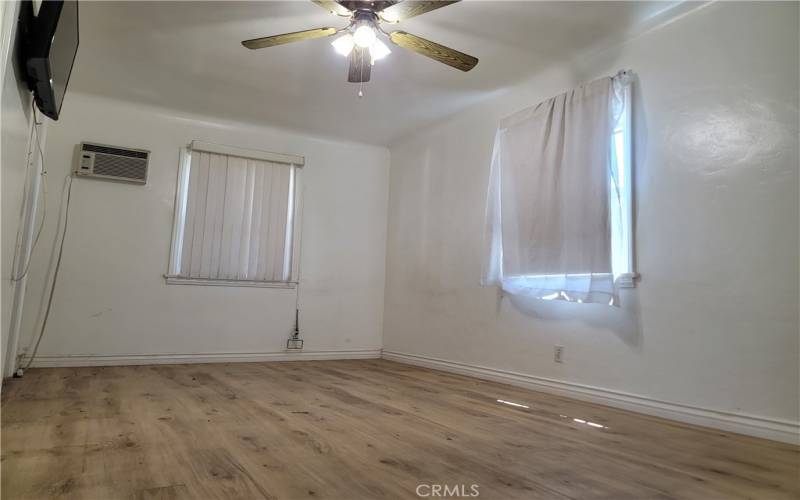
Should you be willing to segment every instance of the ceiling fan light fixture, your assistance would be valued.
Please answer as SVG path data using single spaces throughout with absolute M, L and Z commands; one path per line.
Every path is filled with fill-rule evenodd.
M 386 44 L 384 44 L 380 39 L 376 39 L 369 49 L 372 61 L 376 61 L 381 59 L 385 57 L 391 53 L 391 51 Z
M 347 57 L 353 49 L 354 45 L 353 35 L 352 36 L 349 32 L 333 41 L 331 44 L 337 53 Z
M 374 28 L 368 24 L 364 23 L 357 27 L 353 34 L 353 40 L 356 45 L 362 48 L 367 48 L 373 45 L 377 38 Z
M 337 36 L 332 45 L 335 51 L 349 59 L 347 82 L 363 84 L 370 81 L 371 66 L 392 52 L 382 40 L 386 37 L 395 45 L 465 72 L 474 68 L 478 62 L 478 58 L 401 30 L 385 32 L 380 23 L 397 23 L 457 3 L 462 0 L 311 0 L 316 4 L 324 8 L 333 15 L 348 19 L 348 25 L 343 27 L 323 27 L 245 40 L 241 42 L 245 48 L 253 50 L 326 37 Z

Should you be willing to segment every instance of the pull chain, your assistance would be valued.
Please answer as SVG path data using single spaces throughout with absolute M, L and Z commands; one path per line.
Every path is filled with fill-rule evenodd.
M 360 72 L 358 97 L 361 98 L 363 97 L 363 69 L 364 67 L 363 62 L 363 58 L 362 60 L 362 64 L 360 64 L 360 69 L 359 67 Z

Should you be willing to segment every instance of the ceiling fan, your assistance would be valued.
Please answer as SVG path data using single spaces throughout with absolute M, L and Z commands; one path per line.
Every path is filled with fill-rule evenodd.
M 326 27 L 259 38 L 243 41 L 242 44 L 249 49 L 260 49 L 299 41 L 326 37 L 342 33 L 344 34 L 332 42 L 335 51 L 349 58 L 348 81 L 356 83 L 369 82 L 371 73 L 371 68 L 375 61 L 387 56 L 391 51 L 379 38 L 380 33 L 384 35 L 394 44 L 410 50 L 465 72 L 470 70 L 477 65 L 478 59 L 469 55 L 403 31 L 385 32 L 380 24 L 395 24 L 407 19 L 456 3 L 461 0 L 311 0 L 316 4 L 324 8 L 335 15 L 349 18 L 349 26 L 341 28 Z M 363 95 L 359 90 L 359 96 Z

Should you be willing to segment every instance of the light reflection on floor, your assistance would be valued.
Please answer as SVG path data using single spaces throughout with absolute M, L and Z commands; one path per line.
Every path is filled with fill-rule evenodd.
M 595 428 L 604 429 L 608 429 L 608 427 L 599 423 L 594 422 L 579 418 L 570 417 L 563 414 L 558 415 L 562 418 L 571 419 L 573 422 L 589 426 Z M 524 404 L 501 399 L 495 400 L 499 403 L 519 408 L 530 409 L 530 406 Z
M 587 425 L 595 428 L 608 429 L 608 427 L 601 424 L 583 419 L 577 418 L 573 418 L 572 419 L 574 422 Z M 569 416 L 561 414 L 562 415 L 558 415 L 562 418 L 571 418 Z
M 573 422 L 585 425 L 595 428 L 604 429 L 608 429 L 608 427 L 599 423 L 594 422 L 579 418 L 571 417 L 563 414 L 559 414 L 560 418 L 570 419 L 570 417 Z M 495 400 L 499 403 L 519 408 L 530 409 L 529 406 L 524 404 L 501 399 Z
M 529 406 L 528 406 L 521 404 L 500 399 L 497 399 L 497 402 L 508 405 L 516 407 L 519 407 L 529 409 Z

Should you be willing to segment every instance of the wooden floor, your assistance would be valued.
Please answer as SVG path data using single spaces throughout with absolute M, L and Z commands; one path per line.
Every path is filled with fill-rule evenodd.
M 482 499 L 503 499 L 798 499 L 798 447 L 695 427 L 460 376 L 379 360 L 51 369 L 36 369 L 4 384 L 2 399 L 2 498 L 155 499 L 267 498 L 272 499 L 348 499 L 418 498 L 414 490 L 429 496 L 435 484 L 470 496 L 474 484 Z

